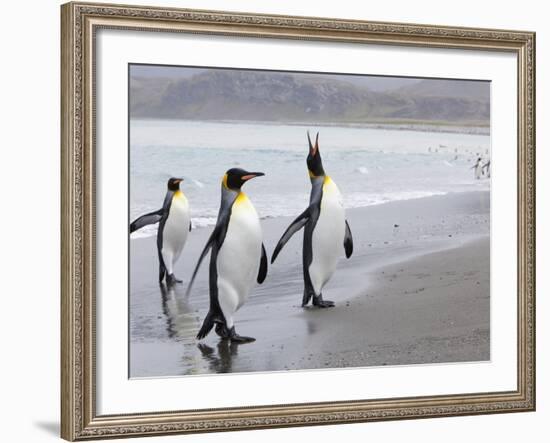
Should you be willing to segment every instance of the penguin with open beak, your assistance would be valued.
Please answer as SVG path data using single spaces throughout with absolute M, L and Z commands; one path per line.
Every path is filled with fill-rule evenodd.
M 303 265 L 304 292 L 301 306 L 307 306 L 311 299 L 313 305 L 321 308 L 334 307 L 334 302 L 322 298 L 322 290 L 334 273 L 342 246 L 347 258 L 351 257 L 353 250 L 353 241 L 351 231 L 345 216 L 341 193 L 333 180 L 325 173 L 319 148 L 319 133 L 313 145 L 308 132 L 309 153 L 306 161 L 311 184 L 311 188 L 309 206 L 294 220 L 281 237 L 274 251 L 271 261 L 273 263 L 284 246 L 295 233 L 304 228 L 302 261 Z

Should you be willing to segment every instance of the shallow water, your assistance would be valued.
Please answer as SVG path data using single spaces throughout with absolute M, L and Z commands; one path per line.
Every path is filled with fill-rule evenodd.
M 207 226 L 214 223 L 218 211 L 220 180 L 226 170 L 233 167 L 265 172 L 266 176 L 251 183 L 246 189 L 262 218 L 296 215 L 302 211 L 308 201 L 309 183 L 305 161 L 308 150 L 306 131 L 317 131 L 315 127 L 250 123 L 232 123 L 161 120 L 132 120 L 130 126 L 130 215 L 131 219 L 160 207 L 166 190 L 166 182 L 169 177 L 186 177 L 181 187 L 190 201 L 193 226 Z M 489 135 L 386 129 L 329 126 L 320 128 L 320 150 L 326 171 L 338 185 L 343 195 L 346 208 L 361 207 L 399 200 L 488 188 L 488 180 L 475 181 L 470 167 L 478 154 L 487 159 L 490 151 L 490 139 Z M 156 233 L 156 226 L 143 229 L 132 236 L 148 236 Z

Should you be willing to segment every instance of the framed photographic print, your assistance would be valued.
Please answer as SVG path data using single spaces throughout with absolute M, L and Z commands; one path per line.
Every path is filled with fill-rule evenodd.
M 82 3 L 62 5 L 62 437 L 69 440 L 280 427 L 535 410 L 535 34 L 527 32 Z

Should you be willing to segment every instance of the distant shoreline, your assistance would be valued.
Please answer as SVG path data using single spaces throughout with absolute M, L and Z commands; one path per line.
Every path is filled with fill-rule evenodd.
M 224 124 L 253 124 L 277 126 L 281 125 L 296 126 L 327 127 L 344 127 L 387 130 L 386 129 L 396 130 L 425 132 L 454 133 L 478 135 L 490 135 L 490 126 L 476 123 L 469 124 L 465 123 L 459 124 L 454 124 L 447 122 L 434 122 L 412 121 L 398 120 L 400 121 L 375 121 L 366 123 L 358 122 L 296 122 L 274 121 L 234 120 L 211 120 L 168 118 L 144 117 L 130 117 L 130 121 L 174 121 L 215 123 Z

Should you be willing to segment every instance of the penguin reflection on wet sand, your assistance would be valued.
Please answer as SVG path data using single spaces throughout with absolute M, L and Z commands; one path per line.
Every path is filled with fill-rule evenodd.
M 165 285 L 162 283 L 159 285 L 161 297 L 162 309 L 166 323 L 166 331 L 169 338 L 191 340 L 195 337 L 195 332 L 200 325 L 199 318 L 187 299 L 179 296 L 179 292 L 176 285 Z
M 203 343 L 199 343 L 197 347 L 202 357 L 208 364 L 211 371 L 217 373 L 228 373 L 232 372 L 232 366 L 233 358 L 237 357 L 239 344 L 233 341 L 227 340 L 220 340 L 217 346 L 217 356 L 213 348 Z
M 172 285 L 175 283 L 181 283 L 174 274 L 174 266 L 180 256 L 186 242 L 191 227 L 189 205 L 188 200 L 180 189 L 180 183 L 184 180 L 181 178 L 169 178 L 167 185 L 167 191 L 162 208 L 156 211 L 141 216 L 130 224 L 130 233 L 150 224 L 159 223 L 157 238 L 157 246 L 159 261 L 159 284 L 165 277 L 167 285 Z
M 258 214 L 246 194 L 240 188 L 249 180 L 265 174 L 258 172 L 249 172 L 239 168 L 228 169 L 222 180 L 221 189 L 221 202 L 216 225 L 199 258 L 187 290 L 188 296 L 201 263 L 211 249 L 209 276 L 210 308 L 196 337 L 203 340 L 215 325 L 215 332 L 222 338 L 227 338 L 236 343 L 254 342 L 254 338 L 241 336 L 236 333 L 233 318 L 234 314 L 246 301 L 255 279 L 260 285 L 265 280 L 268 264 L 265 250 L 262 240 L 262 233 Z
M 346 219 L 341 194 L 333 180 L 325 173 L 322 163 L 318 141 L 318 132 L 313 146 L 308 131 L 309 153 L 307 160 L 307 164 L 312 187 L 309 206 L 294 220 L 281 237 L 274 251 L 271 261 L 273 263 L 284 246 L 293 235 L 304 227 L 303 248 L 303 267 L 304 289 L 302 306 L 306 306 L 311 299 L 313 305 L 321 308 L 334 307 L 334 302 L 322 299 L 322 289 L 332 276 L 336 268 L 337 261 L 343 247 L 347 259 L 351 256 L 353 251 L 353 240 L 349 225 Z

